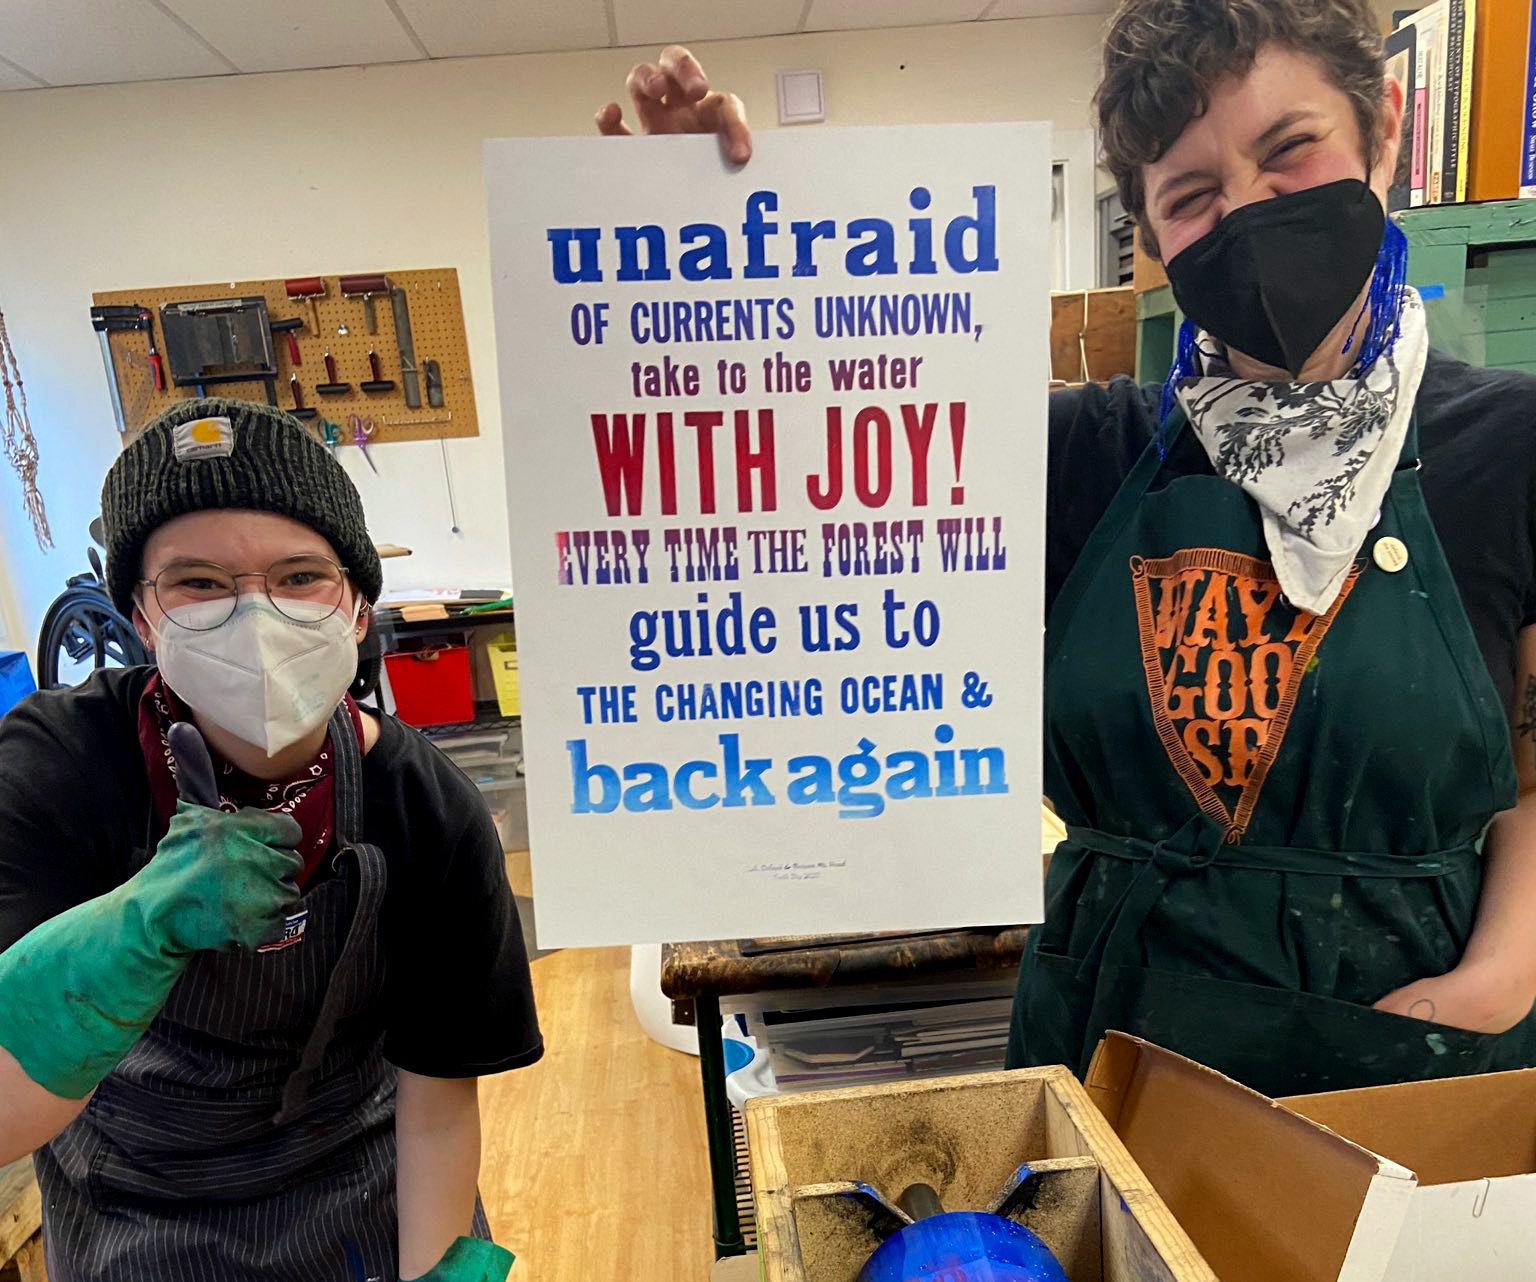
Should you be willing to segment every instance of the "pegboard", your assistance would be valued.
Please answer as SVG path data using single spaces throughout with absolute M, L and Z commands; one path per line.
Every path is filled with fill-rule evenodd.
M 374 298 L 376 332 L 368 333 L 363 300 L 341 295 L 338 275 L 323 276 L 327 295 L 315 299 L 315 313 L 306 299 L 289 299 L 283 279 L 110 291 L 93 293 L 93 305 L 139 304 L 152 311 L 156 346 L 164 358 L 166 347 L 159 309 L 165 304 L 263 295 L 271 321 L 302 317 L 304 327 L 294 332 L 302 362 L 295 369 L 283 334 L 273 334 L 273 348 L 278 371 L 274 390 L 279 408 L 294 409 L 289 375 L 298 376 L 305 405 L 319 411 L 306 425 L 318 433 L 323 419 L 339 425 L 343 443 L 350 442 L 349 415 L 373 416 L 376 431 L 369 444 L 478 436 L 478 424 L 456 268 L 383 272 L 406 295 L 422 404 L 416 409 L 407 408 L 390 297 L 381 294 Z M 132 330 L 107 333 L 128 436 L 176 401 L 197 396 L 196 388 L 172 384 L 167 366 L 165 391 L 155 391 L 145 333 Z M 208 384 L 208 395 L 265 402 L 268 394 L 263 380 Z M 429 358 L 439 362 L 443 385 L 443 407 L 429 407 L 422 366 Z M 336 361 L 338 382 L 352 384 L 351 394 L 316 395 L 315 385 L 327 382 L 323 356 L 328 349 Z M 382 378 L 396 382 L 391 392 L 364 393 L 358 384 L 370 379 L 369 348 L 379 355 Z

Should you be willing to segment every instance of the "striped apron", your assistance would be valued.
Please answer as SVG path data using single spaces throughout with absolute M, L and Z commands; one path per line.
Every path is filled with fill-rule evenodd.
M 34 1156 L 44 1207 L 46 1267 L 52 1282 L 394 1282 L 398 1278 L 394 1122 L 396 1072 L 382 1057 L 384 958 L 378 919 L 387 881 L 380 848 L 362 842 L 361 753 L 344 709 L 330 723 L 336 754 L 336 873 L 305 892 L 282 942 L 264 949 L 196 953 L 158 1016 L 72 1124 Z M 478 1201 L 474 1225 L 478 1236 L 489 1236 Z M 135 872 L 153 851 L 137 854 Z

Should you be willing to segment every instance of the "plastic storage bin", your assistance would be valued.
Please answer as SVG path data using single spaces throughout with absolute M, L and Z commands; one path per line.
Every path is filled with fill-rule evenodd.
M 468 651 L 463 645 L 387 654 L 384 660 L 396 706 L 395 714 L 402 721 L 418 727 L 470 722 L 475 718 Z
M 504 851 L 528 849 L 528 833 L 525 778 L 518 772 L 518 761 L 507 760 L 500 764 L 466 768 L 466 772 L 479 789 L 496 824 Z
M 747 1032 L 765 1048 L 780 1091 L 793 1092 L 1002 1069 L 1017 969 L 997 972 L 962 973 L 949 978 L 916 978 L 867 987 L 780 990 L 727 997 L 721 1003 L 725 1013 L 743 1015 Z
M 503 632 L 487 644 L 487 658 L 491 670 L 500 712 L 504 717 L 521 716 L 518 653 L 514 636 Z
M 524 782 L 519 778 L 499 788 L 482 784 L 481 790 L 498 830 L 504 851 L 525 850 L 529 847 L 526 793 Z

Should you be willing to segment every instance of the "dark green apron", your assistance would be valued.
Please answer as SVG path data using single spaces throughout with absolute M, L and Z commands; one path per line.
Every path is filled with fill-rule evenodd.
M 1487 824 L 1517 798 L 1508 723 L 1421 497 L 1416 431 L 1412 428 L 1381 512 L 1338 603 L 1323 617 L 1296 611 L 1285 599 L 1269 563 L 1257 508 L 1238 486 L 1211 474 L 1167 477 L 1154 447 L 1136 465 L 1091 537 L 1055 604 L 1046 637 L 1046 788 L 1069 831 L 1047 874 L 1046 915 L 1019 977 L 1008 1064 L 1066 1063 L 1081 1074 L 1107 1028 L 1145 1037 L 1274 1096 L 1490 1071 L 1536 1064 L 1536 1013 L 1507 1034 L 1489 1036 L 1373 1010 L 1370 1004 L 1404 984 L 1454 968 L 1473 929 Z M 1388 537 L 1407 546 L 1407 564 L 1393 573 L 1376 563 L 1376 543 Z

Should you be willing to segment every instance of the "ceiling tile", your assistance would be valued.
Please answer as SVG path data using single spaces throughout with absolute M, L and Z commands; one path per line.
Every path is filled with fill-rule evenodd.
M 43 87 L 43 82 L 27 73 L 21 68 L 8 64 L 4 60 L 0 60 L 0 91 Z
M 6 56 L 54 86 L 225 74 L 231 69 L 170 17 L 144 0 L 5 0 L 0 5 L 0 48 Z
M 610 44 L 604 0 L 398 0 L 399 7 L 433 57 L 602 48 Z
M 613 0 L 620 45 L 662 45 L 670 43 L 784 34 L 797 31 L 803 6 L 802 0 Z
M 984 15 L 988 19 L 1026 18 L 1080 14 L 1106 14 L 1114 8 L 1112 0 L 998 0 Z
M 916 26 L 970 21 L 978 17 L 985 8 L 988 0 L 813 0 L 805 26 L 806 31 L 858 29 L 880 27 Z
M 418 59 L 421 54 L 383 0 L 262 0 L 258 3 L 232 3 L 228 0 L 161 0 L 172 11 L 245 72 L 350 65 Z

